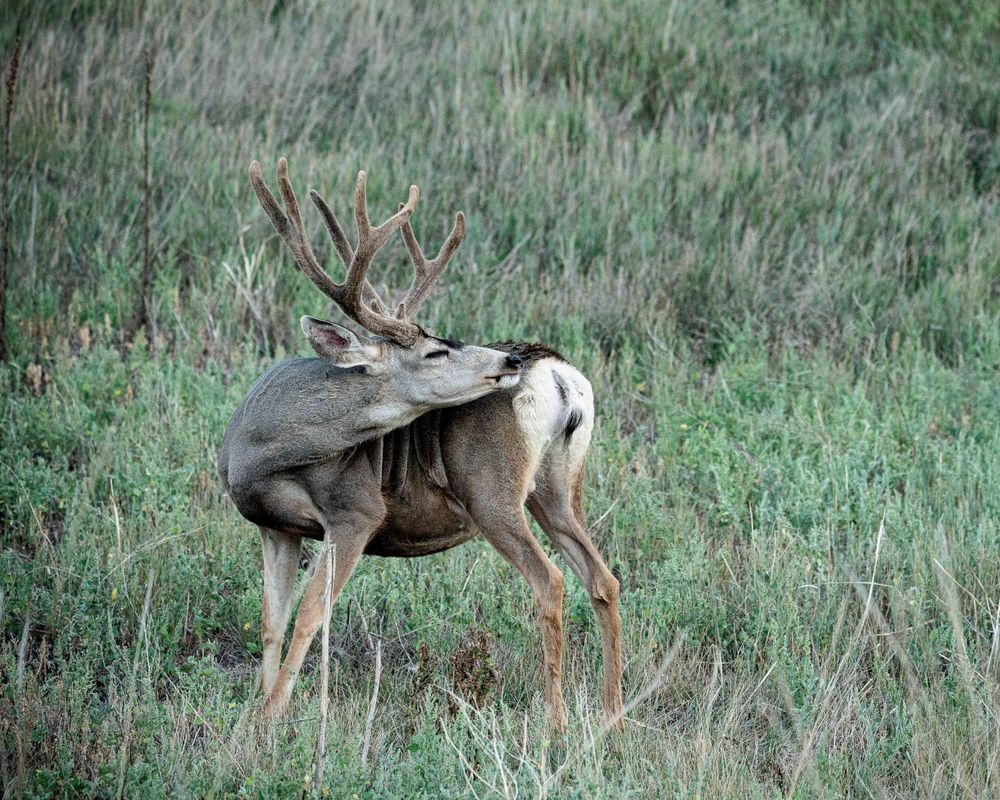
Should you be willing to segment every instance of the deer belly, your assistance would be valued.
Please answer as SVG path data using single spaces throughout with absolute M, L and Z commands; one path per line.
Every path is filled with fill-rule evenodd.
M 428 555 L 454 547 L 475 537 L 479 531 L 465 513 L 449 505 L 441 496 L 437 502 L 416 505 L 401 500 L 387 503 L 387 516 L 383 524 L 366 548 L 364 552 L 372 555 L 398 557 L 414 557 Z

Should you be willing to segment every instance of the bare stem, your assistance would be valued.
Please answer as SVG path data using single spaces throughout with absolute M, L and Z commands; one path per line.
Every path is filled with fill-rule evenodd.
M 18 704 L 23 710 L 24 698 L 24 683 L 27 649 L 30 631 L 30 613 L 26 613 L 18 653 L 16 671 L 16 689 L 15 696 Z M 15 740 L 17 755 L 17 786 L 24 787 L 26 774 L 26 761 L 23 737 L 20 722 L 15 726 Z
M 155 323 L 152 312 L 151 301 L 150 211 L 151 205 L 149 171 L 149 122 L 151 107 L 151 88 L 153 65 L 153 57 L 150 48 L 144 50 L 144 93 L 143 116 L 143 234 L 142 265 L 140 279 L 140 291 L 137 327 L 145 327 L 149 336 L 151 348 L 155 348 Z
M 10 132 L 16 92 L 16 84 L 20 55 L 20 37 L 19 30 L 15 37 L 13 52 L 10 59 L 6 87 L 5 122 L 3 145 L 4 162 L 2 188 L 2 221 L 0 221 L 0 292 L 0 362 L 7 362 L 9 355 L 6 329 L 7 307 L 7 267 L 9 256 L 9 231 L 10 219 L 9 196 L 10 168 Z
M 366 722 L 361 757 L 362 766 L 366 765 L 369 750 L 372 727 L 376 709 L 379 691 L 382 667 L 381 652 L 381 640 L 376 640 L 375 655 L 375 676 L 373 690 Z
M 132 728 L 133 712 L 134 706 L 137 701 L 136 693 L 137 677 L 141 655 L 146 636 L 147 625 L 151 607 L 151 600 L 155 574 L 150 572 L 148 579 L 138 635 L 136 642 L 128 695 L 126 700 L 125 715 L 123 722 L 123 739 L 120 760 L 119 779 L 117 797 L 121 800 L 125 795 L 125 786 L 130 760 L 130 750 L 133 732 Z
M 320 717 L 315 760 L 315 786 L 321 790 L 323 786 L 324 774 L 327 717 L 328 719 L 329 657 L 329 633 L 332 604 L 332 588 L 336 559 L 336 544 L 330 542 L 328 535 L 325 549 L 326 573 L 326 580 L 323 603 L 320 703 Z

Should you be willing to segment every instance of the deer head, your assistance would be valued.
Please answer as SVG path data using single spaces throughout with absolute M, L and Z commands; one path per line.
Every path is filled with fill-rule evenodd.
M 522 364 L 519 356 L 436 337 L 412 320 L 465 236 L 465 218 L 459 211 L 453 229 L 435 259 L 427 260 L 408 221 L 420 195 L 416 186 L 410 186 L 408 202 L 399 206 L 398 212 L 376 228 L 370 224 L 366 196 L 366 172 L 360 171 L 357 178 L 355 212 L 358 242 L 352 247 L 332 210 L 314 189 L 309 196 L 319 211 L 338 254 L 347 269 L 343 283 L 336 283 L 320 265 L 305 235 L 298 204 L 288 177 L 287 160 L 279 160 L 277 174 L 284 212 L 263 180 L 258 162 L 250 163 L 249 178 L 264 210 L 301 269 L 321 292 L 336 302 L 345 314 L 372 336 L 355 333 L 337 324 L 303 316 L 300 326 L 318 355 L 338 366 L 351 369 L 380 383 L 378 395 L 386 406 L 377 416 L 394 418 L 401 426 L 427 410 L 465 403 L 518 382 Z M 366 277 L 374 256 L 400 227 L 415 272 L 412 284 L 393 314 Z

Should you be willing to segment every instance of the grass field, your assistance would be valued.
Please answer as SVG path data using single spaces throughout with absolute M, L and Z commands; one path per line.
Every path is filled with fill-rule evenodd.
M 4 797 L 135 797 L 982 798 L 1000 794 L 1000 4 L 922 0 L 749 3 L 628 0 L 614 5 L 455 3 L 182 2 L 42 4 L 13 0 L 0 21 L 0 44 L 9 56 L 18 19 L 23 44 L 11 133 L 10 363 L 0 367 L 0 770 Z M 288 723 L 261 730 L 254 720 L 261 573 L 258 535 L 222 494 L 213 462 L 225 425 L 246 389 L 277 358 L 308 352 L 297 317 L 338 315 L 293 266 L 248 186 L 246 164 L 257 157 L 268 174 L 287 155 L 296 188 L 315 186 L 347 217 L 355 171 L 367 168 L 373 216 L 387 217 L 413 181 L 423 192 L 413 223 L 428 249 L 437 249 L 457 208 L 466 211 L 470 234 L 421 318 L 432 329 L 476 343 L 511 337 L 549 342 L 593 381 L 599 417 L 588 466 L 587 507 L 595 539 L 621 583 L 628 721 L 622 734 L 603 735 L 600 716 L 600 640 L 586 594 L 567 569 L 565 612 L 568 737 L 554 741 L 544 725 L 539 643 L 529 587 L 481 540 L 424 560 L 364 560 L 334 611 L 326 787 L 310 783 L 317 727 L 318 646 L 312 647 Z M 149 123 L 153 326 L 134 332 L 142 257 L 143 49 L 154 55 Z M 399 242 L 375 268 L 380 285 L 399 292 L 410 276 Z M 359 757 L 374 681 L 373 641 L 381 641 L 383 668 L 366 764 Z M 316 247 L 333 261 L 318 220 L 306 209 Z

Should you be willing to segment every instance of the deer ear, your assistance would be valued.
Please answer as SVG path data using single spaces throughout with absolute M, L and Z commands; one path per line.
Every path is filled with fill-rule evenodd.
M 302 316 L 299 323 L 311 345 L 318 355 L 341 366 L 350 366 L 368 363 L 371 359 L 371 342 L 363 341 L 350 330 L 342 326 L 308 316 Z

